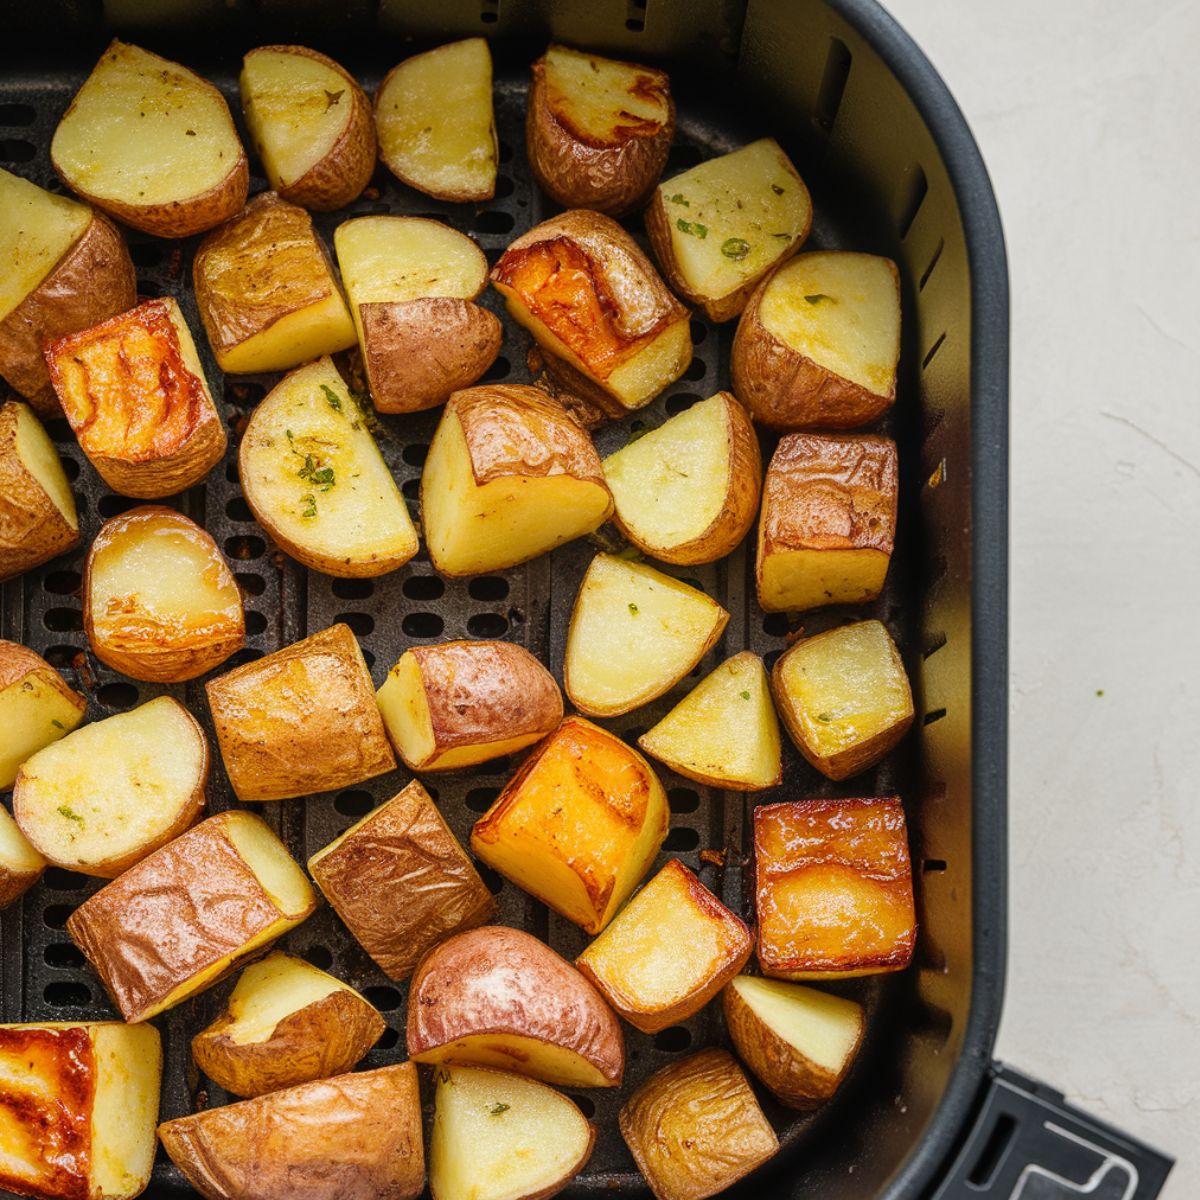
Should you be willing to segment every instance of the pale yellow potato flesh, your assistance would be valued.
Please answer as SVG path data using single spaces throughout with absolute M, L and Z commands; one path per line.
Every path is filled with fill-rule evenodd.
M 469 1035 L 411 1056 L 414 1061 L 437 1064 L 464 1063 L 501 1070 L 511 1069 L 515 1060 L 521 1063 L 521 1071 L 547 1082 L 566 1087 L 611 1087 L 614 1082 L 580 1054 L 569 1048 L 522 1035 L 510 1033 Z
M 637 65 L 581 52 L 562 45 L 552 45 L 543 57 L 547 99 L 553 111 L 568 122 L 573 131 L 603 144 L 620 142 L 620 129 L 643 120 L 665 125 L 670 116 L 670 108 L 665 95 L 658 91 L 636 90 L 639 81 L 645 78 L 645 69 Z
M 881 592 L 888 570 L 890 556 L 875 549 L 808 549 L 776 551 L 764 557 L 761 570 L 760 601 L 765 611 L 784 611 L 805 610 L 831 603 L 830 594 L 836 596 L 839 603 L 856 603 L 873 599 Z
M 260 819 L 249 813 L 238 811 L 230 814 L 226 826 L 226 832 L 240 855 L 290 926 L 297 923 L 310 913 L 315 904 L 315 895 L 307 877 L 279 840 Z
M 11 788 L 21 764 L 40 750 L 63 737 L 77 727 L 83 720 L 85 709 L 68 697 L 46 677 L 45 670 L 34 670 L 0 691 L 0 730 L 4 730 L 4 739 L 0 746 L 0 791 Z
M 231 373 L 258 373 L 283 369 L 353 345 L 354 332 L 345 302 L 335 286 L 333 292 L 324 299 L 283 316 L 267 329 L 221 355 L 219 364 L 224 371 Z
M 16 447 L 18 456 L 28 472 L 32 475 L 71 528 L 78 528 L 76 502 L 62 465 L 62 461 L 51 439 L 28 405 L 18 405 Z
M 45 868 L 47 862 L 32 846 L 6 808 L 0 804 L 0 895 L 3 891 L 3 878 L 15 876 L 34 876 Z M 0 722 L 4 718 L 0 712 Z
M 228 1000 L 226 1011 L 233 1020 L 222 1028 L 222 1033 L 238 1046 L 266 1041 L 283 1019 L 339 990 L 346 990 L 358 995 L 350 986 L 305 961 L 280 952 L 275 952 L 245 968 Z

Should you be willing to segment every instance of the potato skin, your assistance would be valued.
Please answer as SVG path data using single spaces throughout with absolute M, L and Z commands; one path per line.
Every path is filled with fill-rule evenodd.
M 25 397 L 38 415 L 46 419 L 62 415 L 42 351 L 43 345 L 69 333 L 76 332 L 133 307 L 137 301 L 135 270 L 122 233 L 103 213 L 93 210 L 91 221 L 42 282 L 0 323 L 0 373 L 18 393 Z
M 346 1074 L 172 1120 L 159 1125 L 159 1136 L 169 1155 L 190 1183 L 209 1200 L 357 1200 L 414 1200 L 423 1189 L 425 1174 L 417 1068 L 407 1061 L 371 1071 Z
M 503 326 L 494 314 L 471 301 L 452 297 L 427 297 L 407 301 L 363 303 L 359 308 L 363 328 L 364 360 L 370 392 L 376 411 L 391 413 L 422 411 L 445 403 L 453 392 L 470 387 L 494 363 L 503 342 Z

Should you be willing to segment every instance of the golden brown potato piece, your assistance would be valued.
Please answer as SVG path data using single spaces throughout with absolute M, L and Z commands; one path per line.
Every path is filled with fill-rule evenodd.
M 795 253 L 807 237 L 812 221 L 812 205 L 808 190 L 785 153 L 773 139 L 766 138 L 705 162 L 660 184 L 646 213 L 646 228 L 657 259 L 670 285 L 687 300 L 703 308 L 711 321 L 726 321 L 741 313 L 758 282 L 777 264 Z
M 731 657 L 710 673 L 662 719 L 638 739 L 639 746 L 679 774 L 709 786 L 733 790 L 752 791 L 772 787 L 781 781 L 781 745 L 779 728 L 762 659 L 747 650 Z
M 308 917 L 317 905 L 308 879 L 279 840 L 258 816 L 232 809 L 209 818 L 126 871 L 79 906 L 67 920 L 67 931 L 94 967 L 115 1006 L 129 1022 L 145 1021 L 218 981 L 241 960 L 263 948 Z
M 447 404 L 427 456 L 420 487 L 423 526 L 431 561 L 440 574 L 452 576 L 474 575 L 517 565 L 598 528 L 612 513 L 612 501 L 599 458 L 588 434 L 557 404 L 538 389 L 519 385 L 488 385 L 455 393 Z
M 53 167 L 73 191 L 128 225 L 164 237 L 184 237 L 209 229 L 240 211 L 248 196 L 248 163 L 224 98 L 214 86 L 182 65 L 114 39 L 75 96 L 55 131 L 50 150 Z
M 60 339 L 45 347 L 49 372 L 62 408 L 82 448 L 111 489 L 134 498 L 153 499 L 173 495 L 201 481 L 224 455 L 227 437 L 210 393 L 191 334 L 175 299 L 154 299 L 98 325 Z
M 39 655 L 17 643 L 0 640 L 0 730 L 4 730 L 4 739 L 0 746 L 0 792 L 11 788 L 21 764 L 38 751 L 65 736 L 80 724 L 86 712 L 86 698 L 68 686 L 62 676 Z
M 44 417 L 56 416 L 60 412 L 41 348 L 48 342 L 87 327 L 132 307 L 136 302 L 136 277 L 122 234 L 105 216 L 78 202 L 42 189 L 0 168 L 0 261 L 8 265 L 0 281 L 0 375 Z
M 559 1191 L 578 1174 L 590 1157 L 596 1132 L 573 1101 L 539 1082 L 507 1072 L 479 1068 L 441 1066 L 435 1071 L 436 1097 L 430 1148 L 430 1184 L 433 1200 L 545 1200 Z
M 789 802 L 758 807 L 754 812 L 759 962 L 765 974 L 786 979 L 834 979 L 902 970 L 910 963 L 917 934 L 904 810 L 898 796 L 866 799 L 824 799 Z
M 526 145 L 530 168 L 537 183 L 564 207 L 592 209 L 615 217 L 638 207 L 647 199 L 664 167 L 673 137 L 675 113 L 667 74 L 654 68 L 580 52 L 561 45 L 552 45 L 534 65 L 526 113 Z
M 673 858 L 634 896 L 613 921 L 576 959 L 577 968 L 597 986 L 618 1014 L 644 1033 L 654 1033 L 698 1013 L 741 969 L 752 951 L 752 937 L 744 922 L 720 902 L 683 864 Z
M 798 749 L 813 766 L 831 779 L 841 780 L 865 770 L 882 759 L 902 738 L 913 721 L 914 711 L 911 690 L 902 659 L 886 628 L 879 621 L 865 621 L 837 628 L 795 643 L 776 663 L 772 673 L 772 687 L 783 722 Z
M 241 213 L 204 238 L 192 264 L 197 305 L 218 366 L 228 373 L 256 373 L 286 370 L 355 345 L 354 325 L 324 249 L 305 210 L 270 192 L 256 196 Z
M 28 405 L 10 401 L 0 405 L 0 582 L 46 562 L 76 545 L 80 538 L 75 500 L 58 454 L 49 436 Z
M 567 716 L 556 732 L 533 751 L 472 831 L 471 847 L 479 858 L 592 935 L 602 931 L 651 865 L 667 833 L 669 814 L 665 792 L 649 763 L 614 734 L 579 717 Z
M 420 782 L 414 780 L 395 796 L 372 811 L 309 860 L 308 868 L 316 884 L 353 935 L 386 974 L 397 981 L 408 978 L 425 952 L 454 933 L 481 925 L 493 917 L 496 907 L 494 898 Z
M 767 471 L 758 530 L 756 573 L 759 603 L 765 611 L 797 611 L 834 604 L 862 603 L 876 598 L 884 585 L 894 541 L 898 492 L 898 458 L 895 443 L 887 438 L 862 435 L 827 435 L 795 433 L 781 438 Z
M 209 763 L 208 743 L 199 724 L 176 699 L 162 695 L 127 712 L 85 725 L 33 754 L 19 768 L 13 792 L 14 817 L 27 838 L 48 861 L 66 869 L 112 879 L 192 826 L 204 807 Z
M 38 882 L 47 866 L 46 860 L 30 844 L 6 808 L 0 805 L 0 911 L 13 903 Z
M 199 1070 L 234 1096 L 251 1097 L 350 1071 L 382 1035 L 387 1025 L 376 1009 L 353 988 L 303 960 L 277 951 L 244 969 L 218 1018 L 192 1039 L 192 1055 Z
M 869 424 L 890 409 L 895 397 L 896 372 L 900 349 L 900 280 L 895 264 L 886 258 L 846 251 L 802 254 L 783 265 L 758 286 L 743 313 L 734 342 L 731 369 L 735 393 L 757 422 L 776 429 L 824 428 L 843 429 Z
M 211 536 L 183 514 L 162 506 L 140 506 L 105 522 L 89 550 L 85 565 L 82 592 L 84 627 L 93 651 L 102 662 L 134 679 L 176 683 L 197 677 L 224 661 L 244 644 L 245 622 L 241 594 L 229 568 Z
M 0 1162 L 0 1190 L 49 1200 L 132 1200 L 147 1187 L 153 1166 L 163 1058 L 158 1031 L 150 1025 L 104 1021 L 0 1025 Z
M 727 1051 L 711 1047 L 658 1071 L 629 1098 L 618 1115 L 621 1132 L 657 1200 L 701 1200 L 724 1190 L 777 1153 L 778 1142 L 738 1064 Z
M 615 502 L 614 522 L 633 544 L 650 556 L 669 563 L 687 565 L 715 562 L 733 551 L 753 525 L 758 510 L 762 481 L 762 465 L 757 436 L 745 411 L 728 392 L 720 392 L 673 417 L 604 459 L 604 472 Z
M 423 1191 L 425 1178 L 420 1101 L 416 1068 L 408 1062 L 368 1071 L 319 1080 L 227 1106 L 209 1109 L 160 1124 L 157 1132 L 169 1156 L 194 1188 L 209 1200 L 328 1200 L 337 1197 L 383 1200 L 414 1200 Z
M 348 627 L 340 623 L 262 658 L 237 668 L 205 684 L 223 761 L 234 791 L 241 801 L 279 800 L 346 787 L 394 769 L 396 765 L 375 700 L 374 688 L 357 641 Z
M 729 982 L 722 993 L 725 1021 L 736 1050 L 755 1075 L 788 1107 L 804 1110 L 817 1107 L 834 1095 L 851 1066 L 864 1037 L 865 1019 L 861 1004 L 799 984 L 742 975 Z
M 239 85 L 247 128 L 272 189 L 288 201 L 316 211 L 334 210 L 349 204 L 361 194 L 374 172 L 377 146 L 370 100 L 347 71 L 327 56 L 299 45 L 272 45 L 253 49 L 244 56 Z
M 375 117 L 380 159 L 403 182 L 438 199 L 465 202 L 490 200 L 495 193 L 498 153 L 492 103 L 492 61 L 486 38 L 472 38 L 438 47 L 406 59 L 388 73 L 375 96 Z
M 406 1043 L 410 1058 L 417 1062 L 466 1064 L 500 1068 L 563 1086 L 619 1087 L 624 1071 L 624 1047 L 619 1023 L 596 989 L 576 969 L 531 935 L 509 927 L 485 926 L 454 936 L 425 955 L 410 984 Z
M 491 282 L 505 298 L 509 313 L 530 332 L 543 352 L 548 370 L 565 386 L 609 416 L 620 417 L 647 404 L 687 369 L 692 356 L 689 312 L 669 291 L 634 239 L 613 219 L 591 210 L 571 210 L 543 222 L 513 241 L 491 271 Z

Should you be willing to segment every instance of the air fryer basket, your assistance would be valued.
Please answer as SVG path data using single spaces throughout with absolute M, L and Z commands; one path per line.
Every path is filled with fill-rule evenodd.
M 477 207 L 433 202 L 377 171 L 372 190 L 347 210 L 317 217 L 325 238 L 348 215 L 389 212 L 433 215 L 474 236 L 492 261 L 521 232 L 555 210 L 533 185 L 524 162 L 523 109 L 527 64 L 549 37 L 662 64 L 671 71 L 681 116 L 668 174 L 767 132 L 780 138 L 813 190 L 817 215 L 810 246 L 864 249 L 893 256 L 903 273 L 905 330 L 898 404 L 887 426 L 901 446 L 901 526 L 888 589 L 875 607 L 805 615 L 809 632 L 853 616 L 878 615 L 898 637 L 917 691 L 919 720 L 904 748 L 873 774 L 833 786 L 786 747 L 784 784 L 748 798 L 701 787 L 663 771 L 673 814 L 664 854 L 680 857 L 735 908 L 750 917 L 749 817 L 754 804 L 806 795 L 902 794 L 910 822 L 921 939 L 910 972 L 840 985 L 870 1006 L 870 1038 L 843 1092 L 815 1117 L 766 1106 L 786 1147 L 773 1165 L 743 1185 L 745 1193 L 848 1200 L 957 1193 L 1001 1186 L 1017 1163 L 1013 1096 L 1029 1101 L 1032 1085 L 995 1075 L 989 1060 L 1002 996 L 1005 879 L 1007 285 L 1002 234 L 986 173 L 954 102 L 920 52 L 871 0 L 538 0 L 373 0 L 104 2 L 103 8 L 56 0 L 37 6 L 0 4 L 14 36 L 0 83 L 0 162 L 58 191 L 47 153 L 55 123 L 108 37 L 114 32 L 189 63 L 235 98 L 241 52 L 261 42 L 304 41 L 335 55 L 371 89 L 397 59 L 431 41 L 482 33 L 494 37 L 501 164 L 496 200 Z M 232 666 L 343 620 L 357 634 L 377 684 L 405 647 L 453 637 L 504 637 L 524 643 L 560 674 L 569 606 L 594 546 L 577 542 L 524 567 L 463 581 L 441 581 L 424 555 L 380 580 L 337 580 L 303 570 L 273 547 L 241 498 L 234 449 L 204 484 L 172 501 L 210 531 L 231 561 L 246 599 L 248 643 Z M 52 868 L 38 887 L 0 917 L 0 1018 L 78 1020 L 113 1015 L 100 988 L 64 931 L 65 918 L 98 882 Z M 201 681 L 167 688 L 132 683 L 98 663 L 88 650 L 79 608 L 81 550 L 3 586 L 0 632 L 41 652 L 90 698 L 89 718 L 107 716 L 164 691 L 184 701 L 213 735 Z M 385 979 L 325 907 L 282 943 L 361 988 L 392 1024 L 365 1067 L 402 1058 L 404 989 Z M 717 566 L 674 570 L 721 600 L 732 614 L 724 640 L 695 675 L 741 648 L 777 658 L 790 627 L 783 615 L 762 616 L 754 602 L 752 544 Z M 334 794 L 257 807 L 302 861 L 402 784 L 395 774 Z M 732 329 L 696 320 L 693 367 L 647 410 L 597 434 L 602 453 L 727 383 Z M 160 1018 L 166 1055 L 163 1116 L 229 1099 L 195 1073 L 187 1042 L 217 1012 L 228 982 Z M 640 1193 L 642 1185 L 615 1127 L 619 1095 L 596 1090 L 575 1095 L 601 1128 L 595 1157 L 569 1194 Z M 170 244 L 129 232 L 142 295 L 177 295 L 193 330 L 201 328 L 188 283 L 195 239 Z M 689 1048 L 724 1037 L 714 1008 L 651 1038 L 626 1027 L 629 1067 L 625 1091 Z M 503 761 L 431 781 L 442 812 L 463 841 L 512 768 Z M 79 499 L 85 548 L 104 519 L 134 504 L 107 491 L 61 420 L 49 424 Z M 483 867 L 505 923 L 524 926 L 570 957 L 585 944 L 580 931 Z M 437 413 L 385 419 L 381 447 L 416 515 L 416 485 Z M 247 415 L 273 379 L 221 376 L 200 336 L 200 349 L 235 445 Z M 527 339 L 489 292 L 482 301 L 505 319 L 505 347 L 487 378 L 527 383 Z M 613 725 L 634 738 L 695 681 Z M 177 1170 L 160 1155 L 149 1196 L 190 1195 Z M 218 763 L 208 794 L 213 812 L 234 802 Z M 945 1175 L 991 1080 L 985 1120 Z M 1095 1165 L 1079 1149 L 1066 1178 L 1086 1178 Z M 701 849 L 724 850 L 724 865 L 700 859 Z

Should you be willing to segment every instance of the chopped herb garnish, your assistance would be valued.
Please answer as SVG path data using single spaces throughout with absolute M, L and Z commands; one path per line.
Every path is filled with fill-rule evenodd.
M 789 240 L 791 239 L 791 234 L 784 232 L 776 232 L 771 234 L 771 236 L 778 239 Z
M 185 132 L 185 136 L 193 137 L 197 136 L 195 130 L 191 129 L 187 129 Z
M 332 92 L 326 89 L 325 91 L 326 101 L 326 108 L 327 110 L 339 102 L 344 93 L 345 89 Z
M 831 723 L 834 719 L 832 712 L 824 712 L 817 714 L 817 721 L 821 723 Z
M 1103 697 L 1105 694 L 1104 689 L 1096 689 L 1095 694 L 1098 697 Z
M 707 237 L 708 230 L 706 226 L 698 222 L 689 222 L 679 217 L 676 222 L 677 229 L 686 234 L 698 237 L 702 240 Z
M 57 807 L 58 813 L 65 818 L 83 825 L 83 818 L 73 811 L 69 806 L 64 804 Z
M 743 690 L 740 694 L 744 700 L 748 700 L 752 697 L 748 690 Z
M 302 510 L 300 514 L 302 518 L 313 518 L 317 516 L 316 499 L 314 494 L 310 493 L 301 496 L 301 501 L 306 507 Z
M 64 724 L 56 719 L 51 719 L 51 725 L 60 730 L 65 730 Z
M 327 385 L 322 384 L 321 388 L 330 407 L 336 412 L 340 413 L 343 411 L 340 397 Z
M 643 552 L 637 547 L 632 545 L 628 545 L 616 552 L 616 557 L 625 561 L 642 561 L 645 557 Z
M 804 299 L 810 304 L 815 305 L 825 302 L 835 302 L 832 297 L 818 292 L 817 294 L 805 295 Z
M 780 195 L 784 194 L 785 188 L 777 184 L 773 183 L 771 187 L 772 192 L 776 195 Z
M 511 1106 L 506 1103 L 499 1102 L 490 1106 L 489 1111 L 490 1115 L 497 1116 L 509 1110 Z
M 725 257 L 735 260 L 742 260 L 749 254 L 751 247 L 746 240 L 739 238 L 729 238 L 722 244 L 721 252 Z
M 633 615 L 637 615 L 639 611 L 638 605 L 633 602 L 629 602 L 628 605 L 629 612 Z
M 688 207 L 690 207 L 690 202 L 684 197 L 682 193 L 676 193 L 669 198 L 671 203 Z

